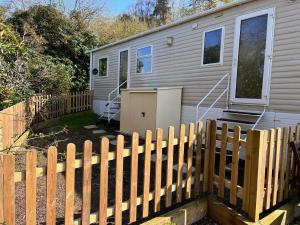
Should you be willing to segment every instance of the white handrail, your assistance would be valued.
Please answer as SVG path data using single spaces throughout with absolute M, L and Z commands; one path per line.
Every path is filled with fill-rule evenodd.
M 230 73 L 227 73 L 222 77 L 202 99 L 197 105 L 196 110 L 196 124 L 197 124 L 199 120 L 198 118 L 199 112 L 199 108 L 202 103 L 208 98 L 219 85 L 228 77 L 228 82 L 227 87 L 223 92 L 217 99 L 209 108 L 205 113 L 204 116 L 202 114 L 201 119 L 205 118 L 204 117 L 212 108 L 221 98 L 227 91 L 227 103 L 228 105 L 229 91 L 230 80 L 229 82 L 230 77 Z
M 127 80 L 125 81 L 119 85 L 119 86 L 114 89 L 112 89 L 114 90 L 110 92 L 108 96 L 108 100 L 110 104 L 110 99 L 112 94 L 116 91 L 120 89 L 119 88 L 123 86 L 123 85 L 127 83 Z
M 266 107 L 264 107 L 264 111 L 263 111 L 258 119 L 252 128 L 254 130 L 258 124 L 260 122 L 266 111 Z

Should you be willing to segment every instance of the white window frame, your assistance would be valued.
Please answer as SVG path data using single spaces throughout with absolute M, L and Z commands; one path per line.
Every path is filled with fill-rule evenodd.
M 127 79 L 127 88 L 130 88 L 130 76 L 131 66 L 130 62 L 131 58 L 131 52 L 130 47 L 125 48 L 119 49 L 118 56 L 118 78 L 117 82 L 118 86 L 117 87 L 121 86 L 120 85 L 120 56 L 121 52 L 128 51 L 128 64 Z
M 225 26 L 221 26 L 223 27 L 217 27 L 213 28 L 203 31 L 202 52 L 201 66 L 210 66 L 219 65 L 223 65 L 224 57 L 224 49 L 225 31 Z M 222 29 L 221 45 L 220 54 L 220 61 L 216 63 L 214 63 L 204 64 L 204 57 L 205 43 L 205 39 L 206 33 L 208 33 L 214 31 Z
M 101 78 L 108 78 L 109 74 L 109 56 L 101 56 L 103 57 L 98 58 L 98 77 Z M 107 59 L 107 67 L 106 76 L 101 76 L 100 73 L 100 60 L 102 60 L 103 59 Z
M 151 74 L 153 70 L 153 46 L 151 45 L 146 45 L 148 46 L 144 46 L 137 49 L 136 54 L 136 71 L 134 71 L 138 74 Z M 146 57 L 150 57 L 149 56 L 151 57 L 151 68 L 150 72 L 137 72 L 138 60 L 138 59 Z M 138 51 L 145 48 L 149 48 L 150 47 L 151 49 L 151 53 L 150 55 L 146 55 L 141 57 L 138 56 Z
M 272 61 L 274 40 L 275 20 L 275 8 L 270 8 L 261 10 L 250 13 L 240 16 L 236 18 L 234 39 L 233 54 L 232 71 L 230 101 L 233 104 L 263 105 L 267 106 L 269 105 L 270 91 L 270 87 L 272 67 Z M 241 29 L 241 23 L 243 20 L 253 18 L 259 16 L 264 15 L 268 14 L 267 36 L 266 39 L 267 41 L 265 53 L 265 60 L 262 91 L 262 95 L 261 99 L 254 99 L 236 98 L 237 69 L 238 65 L 239 53 L 240 33 Z

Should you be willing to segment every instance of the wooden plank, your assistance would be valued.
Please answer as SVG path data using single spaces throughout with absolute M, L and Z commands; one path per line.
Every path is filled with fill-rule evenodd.
M 172 192 L 173 174 L 173 167 L 174 149 L 174 136 L 175 134 L 174 127 L 169 127 L 168 134 L 168 143 L 167 162 L 167 168 L 166 187 L 166 202 L 165 200 L 166 207 L 170 207 L 172 204 Z
M 210 138 L 209 155 L 209 175 L 208 182 L 209 182 L 208 186 L 208 190 L 211 194 L 213 191 L 213 184 L 215 169 L 215 163 L 216 145 L 216 127 L 217 129 L 216 121 L 214 120 L 211 121 Z
M 209 178 L 210 172 L 209 174 L 210 156 L 210 146 L 211 126 L 211 121 L 207 120 L 206 123 L 205 143 L 205 147 L 204 164 L 204 185 L 203 189 L 205 193 L 206 192 L 209 190 Z
M 144 166 L 144 177 L 143 196 L 143 218 L 148 217 L 149 213 L 149 198 L 150 186 L 151 166 L 151 155 L 152 135 L 152 131 L 148 130 L 147 129 L 145 136 L 145 147 Z
M 261 153 L 261 157 L 259 159 L 261 164 L 260 181 L 259 179 L 260 184 L 259 188 L 260 194 L 260 203 L 259 208 L 260 206 L 260 212 L 264 212 L 263 211 L 265 196 L 265 190 L 266 172 L 267 157 L 268 141 L 268 131 L 266 130 L 263 131 L 263 136 Z
M 221 198 L 225 197 L 224 196 L 225 180 L 225 168 L 226 164 L 227 146 L 228 127 L 227 123 L 223 123 L 222 128 L 221 148 L 221 150 L 219 172 L 219 177 L 218 196 Z
M 180 126 L 179 140 L 178 155 L 178 164 L 177 179 L 177 183 L 176 198 L 176 202 L 179 203 L 182 201 L 182 183 L 183 171 L 184 153 L 184 148 L 185 130 L 185 126 L 186 125 L 182 124 Z
M 83 165 L 83 181 L 82 186 L 83 184 L 82 201 L 82 225 L 88 225 L 90 224 L 90 220 L 91 200 L 91 188 L 92 168 L 92 159 L 91 161 L 92 155 L 92 142 L 88 140 L 89 141 L 85 141 L 84 146 Z
M 3 213 L 4 207 L 4 185 L 3 181 L 4 183 L 3 170 L 3 155 L 0 155 L 0 224 L 3 223 L 4 223 L 4 211 Z M 0 116 L 1 118 L 1 113 Z
M 118 135 L 117 140 L 116 159 L 116 168 L 115 187 L 115 225 L 122 225 L 122 208 L 123 188 L 123 158 L 124 140 L 124 136 L 120 135 Z
M 284 199 L 287 199 L 289 197 L 290 185 L 290 181 L 292 165 L 291 166 L 292 160 L 292 150 L 289 144 L 290 143 L 294 140 L 294 137 L 293 137 L 295 130 L 291 127 L 290 126 L 289 131 L 287 147 L 287 154 L 286 171 L 285 181 L 284 192 Z
M 239 152 L 240 146 L 239 144 L 241 129 L 238 125 L 234 129 L 234 136 L 232 156 L 232 160 L 231 177 L 230 199 L 230 203 L 233 205 L 236 205 L 237 198 L 237 194 L 238 176 L 238 172 L 239 166 L 238 168 L 239 162 Z
M 158 128 L 156 132 L 156 153 L 155 172 L 155 187 L 154 206 L 154 212 L 156 212 L 160 211 L 160 206 L 161 198 L 160 193 L 161 187 L 162 169 L 162 146 L 163 134 L 163 130 L 160 128 Z
M 46 224 L 49 225 L 55 225 L 56 223 L 56 200 L 57 180 L 57 173 L 56 169 L 57 159 L 57 150 L 55 147 L 51 147 L 48 149 L 47 166 L 47 189 L 46 210 L 47 208 L 46 217 Z
M 37 196 L 37 183 L 36 172 L 37 158 L 37 154 L 35 150 L 31 151 L 26 152 L 26 225 L 35 225 L 36 223 L 36 216 Z
M 251 150 L 251 171 L 250 175 L 249 196 L 249 206 L 248 211 L 249 219 L 255 222 L 259 220 L 259 216 L 261 211 L 261 207 L 263 202 L 262 196 L 262 192 L 265 191 L 260 187 L 264 184 L 265 174 L 265 166 L 264 162 L 266 161 L 266 149 L 263 147 L 266 146 L 267 138 L 264 131 L 253 130 L 255 131 L 250 131 L 252 138 L 249 139 L 252 141 Z
M 107 138 L 102 138 L 101 143 L 101 152 L 100 157 L 101 155 L 100 164 L 100 190 L 99 209 L 99 225 L 106 225 L 107 223 L 107 216 L 108 196 L 108 179 L 109 173 L 108 175 L 109 165 L 108 157 L 109 149 L 109 139 Z
M 4 192 L 4 220 L 6 224 L 11 225 L 15 225 L 15 185 L 14 181 L 15 161 L 15 157 L 12 155 L 4 155 L 3 158 L 3 170 L 4 182 L 3 186 Z
M 132 138 L 132 144 L 131 163 L 130 182 L 130 223 L 136 222 L 137 212 L 137 192 L 138 168 L 138 151 L 139 141 L 139 137 L 138 133 L 134 132 L 133 131 Z
M 287 157 L 287 152 L 288 134 L 288 130 L 287 128 L 283 128 L 283 137 L 281 149 L 281 153 L 280 168 L 279 185 L 279 202 L 283 201 L 284 193 L 284 185 L 285 169 L 285 165 Z
M 189 126 L 188 142 L 187 159 L 187 168 L 186 181 L 185 198 L 188 199 L 192 197 L 191 190 L 192 169 L 193 163 L 193 156 L 194 148 L 195 134 L 194 136 L 195 129 L 195 125 L 192 123 L 190 123 Z
M 68 144 L 67 148 L 66 165 L 66 184 L 65 205 L 65 225 L 73 225 L 74 223 L 74 217 L 73 219 L 74 213 L 74 204 L 75 190 L 74 192 L 75 184 L 75 166 L 76 146 L 73 144 Z
M 275 155 L 274 172 L 274 181 L 273 185 L 272 202 L 272 206 L 274 206 L 277 204 L 277 200 L 279 185 L 278 186 L 279 174 L 280 163 L 281 149 L 281 141 L 282 131 L 279 127 L 277 130 L 276 128 L 276 132 L 275 149 Z
M 266 209 L 269 209 L 271 205 L 272 184 L 272 175 L 274 159 L 274 138 L 275 140 L 274 133 L 274 129 L 271 129 L 269 133 L 269 137 L 268 154 L 268 160 L 267 177 L 267 182 L 266 199 Z
M 192 178 L 193 160 L 194 147 L 195 137 L 195 125 L 192 123 L 190 123 L 189 126 L 188 142 L 187 159 L 187 168 L 186 179 L 185 198 L 188 199 L 192 197 L 192 181 L 191 183 Z
M 194 197 L 197 197 L 200 193 L 200 183 L 201 169 L 202 151 L 202 147 L 203 129 L 203 124 L 200 120 L 200 122 L 198 122 L 196 138 L 197 142 L 196 148 L 196 152 L 195 169 L 195 176 L 194 193 Z

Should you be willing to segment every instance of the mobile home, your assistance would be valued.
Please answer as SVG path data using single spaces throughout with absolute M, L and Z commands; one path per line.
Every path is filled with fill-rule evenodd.
M 90 87 L 94 92 L 94 111 L 104 118 L 113 119 L 118 119 L 120 111 L 120 95 L 122 89 L 137 90 L 144 90 L 172 87 L 182 87 L 181 112 L 181 122 L 186 124 L 195 120 L 211 118 L 249 128 L 271 128 L 291 125 L 300 121 L 300 0 L 240 0 L 171 23 L 90 51 Z M 166 100 L 165 104 L 173 104 Z

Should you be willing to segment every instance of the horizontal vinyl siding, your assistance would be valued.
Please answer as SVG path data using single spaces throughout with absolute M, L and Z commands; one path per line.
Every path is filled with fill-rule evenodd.
M 131 53 L 130 62 L 131 66 L 130 77 L 131 87 L 154 87 L 183 86 L 183 105 L 196 105 L 218 81 L 222 76 L 232 70 L 232 58 L 235 22 L 236 17 L 245 14 L 255 11 L 273 7 L 276 8 L 274 47 L 271 87 L 270 103 L 269 110 L 288 112 L 300 112 L 300 102 L 296 96 L 300 94 L 300 2 L 297 1 L 293 3 L 287 0 L 259 0 L 225 10 L 220 13 L 214 14 L 155 33 L 98 51 L 94 53 L 93 67 L 97 67 L 98 58 L 105 55 L 109 56 L 109 78 L 100 78 L 94 75 L 94 81 L 95 99 L 106 100 L 109 92 L 117 87 L 118 79 L 118 59 L 119 49 L 130 47 Z M 223 65 L 205 66 L 201 66 L 201 60 L 203 31 L 213 28 L 217 28 L 225 26 L 224 60 Z M 136 74 L 136 52 L 138 48 L 143 47 L 153 45 L 153 72 L 150 74 Z M 207 106 L 211 104 L 226 87 L 226 80 L 207 100 L 203 106 Z M 169 36 L 174 37 L 174 43 L 172 47 L 167 46 L 166 41 Z M 192 28 L 193 23 L 197 23 L 198 27 L 195 31 Z M 225 102 L 223 97 L 223 102 L 216 106 L 224 106 Z

